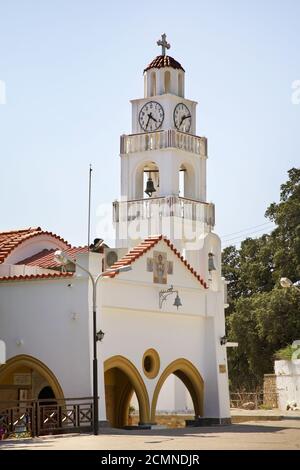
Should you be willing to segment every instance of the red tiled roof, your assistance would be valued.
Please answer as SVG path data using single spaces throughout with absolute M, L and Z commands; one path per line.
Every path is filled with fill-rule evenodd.
M 158 68 L 170 67 L 176 69 L 180 69 L 184 71 L 185 71 L 179 62 L 176 61 L 173 57 L 165 55 L 160 55 L 155 58 L 144 70 L 144 72 L 148 71 L 149 69 L 156 68 L 160 69 Z
M 20 281 L 31 280 L 50 279 L 65 278 L 69 278 L 74 276 L 74 273 L 66 272 L 55 272 L 53 273 L 38 274 L 32 275 L 22 275 L 8 276 L 4 276 L 0 277 L 0 282 L 11 281 Z
M 57 263 L 54 259 L 54 254 L 56 250 L 54 249 L 49 250 L 45 249 L 40 252 L 17 263 L 19 265 L 36 266 L 47 269 L 55 269 L 61 266 L 61 265 Z M 88 247 L 87 246 L 83 247 L 71 247 L 63 251 L 72 259 L 76 260 L 76 255 L 79 253 L 84 253 L 88 251 Z
M 47 231 L 43 231 L 40 227 L 34 228 L 29 228 L 25 229 L 5 232 L 0 232 L 0 264 L 4 262 L 5 260 L 14 249 L 24 241 L 39 235 L 49 235 L 64 243 L 69 246 L 71 245 L 64 240 L 64 239 L 57 235 L 51 232 Z
M 141 243 L 131 250 L 123 257 L 113 264 L 108 272 L 103 276 L 114 278 L 118 273 L 118 269 L 122 266 L 126 266 L 130 265 L 135 261 L 142 256 L 148 251 L 154 247 L 159 241 L 163 240 L 170 248 L 174 253 L 183 263 L 187 268 L 195 277 L 200 283 L 204 288 L 209 288 L 204 280 L 181 255 L 180 253 L 174 246 L 167 238 L 161 235 L 154 237 L 150 237 L 146 239 Z

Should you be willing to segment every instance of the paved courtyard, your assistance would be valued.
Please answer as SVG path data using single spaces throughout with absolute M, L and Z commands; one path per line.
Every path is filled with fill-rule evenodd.
M 21 441 L 0 441 L 0 449 L 7 450 L 11 449 L 54 450 L 114 450 L 118 449 L 125 450 L 179 450 L 248 449 L 278 449 L 282 450 L 287 449 L 300 450 L 300 420 L 292 417 L 285 417 L 282 421 L 270 421 L 250 422 L 219 427 L 193 428 L 169 429 L 159 429 L 132 431 L 109 429 L 103 430 L 99 436 L 94 436 L 89 434 L 81 435 L 48 436 L 32 439 L 25 439 Z

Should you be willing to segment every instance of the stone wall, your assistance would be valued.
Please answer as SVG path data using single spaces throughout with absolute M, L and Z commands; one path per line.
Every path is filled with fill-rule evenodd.
M 274 374 L 265 374 L 264 376 L 263 397 L 263 405 L 267 407 L 273 408 L 277 408 L 278 406 L 277 394 L 276 385 L 276 375 Z

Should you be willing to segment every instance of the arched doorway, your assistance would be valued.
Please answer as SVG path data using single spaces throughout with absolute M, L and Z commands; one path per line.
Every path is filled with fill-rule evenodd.
M 63 399 L 64 397 L 62 389 L 57 379 L 51 370 L 43 363 L 39 360 L 29 355 L 19 355 L 9 359 L 6 364 L 0 365 L 0 401 L 11 400 L 37 399 L 41 390 L 45 388 L 51 389 L 54 396 L 53 398 L 59 399 L 59 398 Z
M 41 400 L 47 400 L 47 403 L 55 403 L 55 396 L 52 387 L 48 386 L 46 386 L 42 388 L 38 395 L 38 399 Z
M 129 407 L 134 391 L 136 395 L 139 407 L 139 420 L 140 424 L 144 424 L 149 423 L 149 400 L 146 387 L 136 367 L 128 360 L 122 356 L 114 356 L 104 362 L 105 395 L 107 419 L 112 427 L 122 427 L 128 424 Z
M 173 374 L 183 382 L 187 389 L 192 399 L 195 416 L 203 416 L 203 410 L 204 388 L 204 382 L 197 368 L 189 361 L 183 358 L 180 358 L 171 363 L 163 372 L 160 377 L 155 388 L 152 401 L 151 410 L 151 423 L 155 423 L 156 419 L 155 418 L 158 398 L 162 387 L 165 382 L 170 375 Z

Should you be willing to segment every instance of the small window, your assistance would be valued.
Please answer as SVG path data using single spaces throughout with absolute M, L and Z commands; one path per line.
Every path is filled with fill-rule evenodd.
M 178 75 L 178 95 L 182 97 L 184 97 L 183 88 L 183 75 L 184 74 L 180 73 Z
M 156 96 L 156 74 L 157 73 L 153 72 L 151 74 L 151 85 L 150 96 Z
M 164 85 L 165 93 L 170 93 L 171 77 L 170 71 L 166 71 L 164 75 Z

